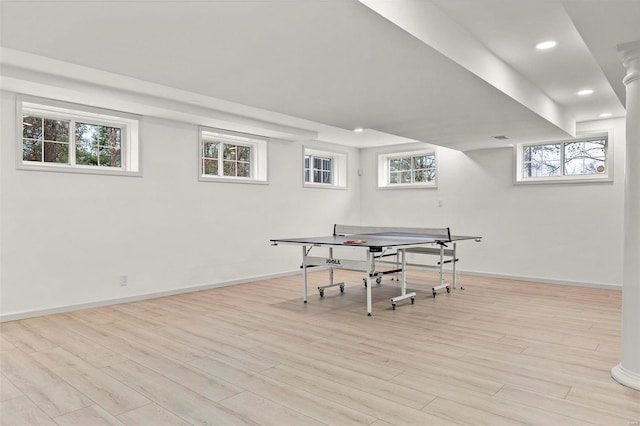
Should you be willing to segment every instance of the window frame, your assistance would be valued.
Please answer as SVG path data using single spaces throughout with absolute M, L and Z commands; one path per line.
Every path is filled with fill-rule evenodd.
M 533 184 L 566 183 L 603 182 L 613 182 L 613 155 L 612 132 L 611 130 L 578 134 L 577 138 L 530 143 L 526 143 L 515 145 L 515 182 L 518 184 Z M 565 174 L 565 146 L 569 144 L 580 142 L 586 142 L 606 139 L 605 162 L 605 170 L 603 173 L 591 174 Z M 535 146 L 544 146 L 547 145 L 560 145 L 560 164 L 561 174 L 554 176 L 525 177 L 525 148 Z
M 305 183 L 310 184 L 327 185 L 332 186 L 334 181 L 334 161 L 333 157 L 308 154 L 305 154 L 304 161 L 304 165 Z M 324 182 L 322 177 L 318 182 L 316 179 L 316 172 L 320 174 L 320 176 L 324 176 L 324 174 L 328 174 L 328 182 Z M 316 161 L 320 161 L 321 165 L 321 168 L 316 168 Z M 309 163 L 309 167 L 307 167 L 307 158 Z M 323 167 L 328 163 L 328 168 Z M 307 175 L 309 176 L 309 180 L 307 180 Z
M 302 179 L 303 187 L 314 188 L 337 189 L 347 189 L 347 163 L 348 157 L 346 152 L 334 150 L 319 149 L 312 147 L 304 146 L 302 151 Z M 309 169 L 311 178 L 314 170 L 312 162 L 314 158 L 327 160 L 331 160 L 331 183 L 315 182 L 306 180 L 306 173 L 307 169 L 306 164 L 306 157 L 310 157 L 310 165 Z
M 244 133 L 223 129 L 206 127 L 200 126 L 198 133 L 198 180 L 204 182 L 222 182 L 233 183 L 268 184 L 267 173 L 268 168 L 267 158 L 268 138 L 261 136 Z M 250 147 L 249 166 L 249 176 L 236 176 L 224 175 L 224 144 L 230 145 Z M 204 159 L 204 141 L 219 143 L 218 152 L 218 174 L 205 174 Z
M 436 189 L 438 185 L 439 164 L 437 151 L 434 149 L 421 150 L 383 153 L 378 154 L 378 189 Z M 411 183 L 390 183 L 390 160 L 404 159 L 411 158 Z M 433 156 L 434 160 L 434 180 L 425 182 L 414 182 L 415 176 L 414 157 Z
M 17 134 L 16 157 L 17 169 L 22 170 L 123 176 L 142 176 L 141 145 L 142 118 L 133 114 L 55 100 L 25 96 L 18 96 L 16 100 L 16 128 Z M 23 120 L 25 116 L 41 117 L 47 119 L 69 122 L 68 152 L 68 163 L 63 163 L 23 160 L 24 139 L 23 128 Z M 76 123 L 121 128 L 120 153 L 120 167 L 76 164 Z

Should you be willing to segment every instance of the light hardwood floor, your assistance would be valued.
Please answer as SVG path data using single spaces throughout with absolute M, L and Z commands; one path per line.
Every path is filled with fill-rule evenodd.
M 404 301 L 393 311 L 388 299 L 398 294 L 397 285 L 388 281 L 373 289 L 373 317 L 365 315 L 365 290 L 359 273 L 339 271 L 335 274 L 348 282 L 344 295 L 336 288 L 327 290 L 323 300 L 312 290 L 308 304 L 302 304 L 300 275 L 137 302 L 4 323 L 0 325 L 0 424 L 4 425 L 187 425 L 191 424 L 330 425 L 588 425 L 640 425 L 640 393 L 613 382 L 608 371 L 619 362 L 620 291 L 462 276 L 465 289 L 431 298 L 430 288 L 437 279 L 431 271 L 410 271 L 409 280 L 419 293 L 414 306 Z M 326 273 L 315 271 L 309 288 L 322 282 Z

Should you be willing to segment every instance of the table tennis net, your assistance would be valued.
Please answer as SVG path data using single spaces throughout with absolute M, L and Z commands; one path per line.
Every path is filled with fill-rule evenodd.
M 442 241 L 451 241 L 451 237 L 450 228 L 422 228 L 400 227 L 361 226 L 359 225 L 346 225 L 334 224 L 334 236 L 362 235 L 365 234 L 392 234 L 396 235 L 403 234 L 407 234 L 407 236 L 427 236 L 436 238 Z

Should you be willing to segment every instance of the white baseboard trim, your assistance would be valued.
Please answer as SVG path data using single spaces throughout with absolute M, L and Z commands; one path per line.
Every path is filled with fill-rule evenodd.
M 474 276 L 494 278 L 519 281 L 524 281 L 536 283 L 550 284 L 574 286 L 596 288 L 615 290 L 622 290 L 622 284 L 600 283 L 575 281 L 551 279 L 538 277 L 502 274 L 460 270 L 459 273 Z
M 301 270 L 297 269 L 280 273 L 245 278 L 217 283 L 213 283 L 156 292 L 147 293 L 119 298 L 109 299 L 93 302 L 62 306 L 44 309 L 5 314 L 0 314 L 0 323 L 28 318 L 86 309 L 155 298 L 210 289 L 215 288 L 248 283 L 256 281 L 277 278 L 299 274 L 301 274 Z M 547 279 L 536 277 L 520 276 L 472 271 L 456 270 L 461 274 L 474 276 L 540 283 L 576 286 L 598 288 L 614 290 L 621 290 L 623 286 L 614 284 L 568 281 Z M 327 268 L 313 268 L 313 270 L 328 269 Z M 422 265 L 412 265 L 420 267 Z
M 192 292 L 216 288 L 234 285 L 244 284 L 257 281 L 278 278 L 298 274 L 299 270 L 245 278 L 223 282 L 206 284 L 169 290 L 141 294 L 92 302 L 61 306 L 57 307 L 38 310 L 27 311 L 5 314 L 0 314 L 0 323 L 22 319 L 86 309 L 131 302 L 161 297 Z
M 472 271 L 456 268 L 456 273 L 466 275 L 502 279 L 538 283 L 564 285 L 584 287 L 608 289 L 613 290 L 622 290 L 622 284 L 603 283 L 585 282 L 553 279 L 530 276 L 524 276 L 484 272 Z M 438 265 L 423 264 L 407 262 L 407 266 L 414 267 L 418 269 L 433 270 L 440 270 Z M 445 274 L 451 274 L 451 268 L 445 268 Z M 395 264 L 395 262 L 389 261 L 383 261 L 380 263 Z

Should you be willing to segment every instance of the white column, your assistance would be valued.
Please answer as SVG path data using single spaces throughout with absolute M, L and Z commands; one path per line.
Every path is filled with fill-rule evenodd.
M 625 166 L 624 230 L 624 265 L 622 299 L 621 362 L 611 370 L 612 377 L 620 383 L 634 389 L 640 390 L 640 40 L 634 42 L 626 43 L 618 46 L 618 50 L 626 67 L 627 73 L 623 81 L 626 87 L 626 143 Z

